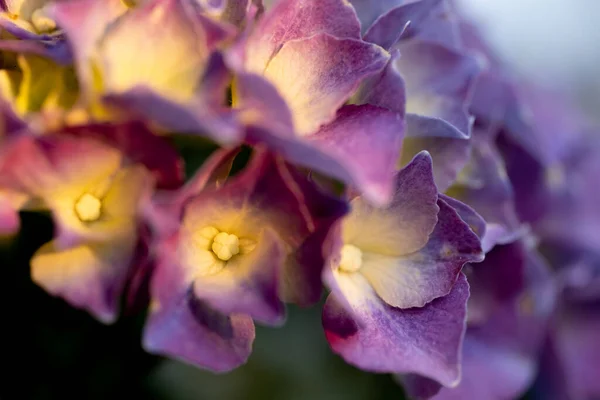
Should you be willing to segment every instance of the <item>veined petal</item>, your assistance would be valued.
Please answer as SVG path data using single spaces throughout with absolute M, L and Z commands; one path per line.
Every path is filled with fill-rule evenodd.
M 351 105 L 342 108 L 337 114 L 336 119 L 330 124 L 324 126 L 315 134 L 308 137 L 308 141 L 327 154 L 337 159 L 345 168 L 351 180 L 347 182 L 355 186 L 371 201 L 376 204 L 387 204 L 393 196 L 394 188 L 393 177 L 396 163 L 399 157 L 403 133 L 403 122 L 398 115 L 388 110 L 368 105 L 356 106 Z M 346 180 L 346 176 L 337 177 Z
M 335 285 L 323 311 L 323 323 L 330 346 L 348 362 L 362 369 L 376 372 L 417 373 L 434 379 L 446 386 L 454 386 L 460 381 L 460 356 L 465 327 L 466 305 L 469 290 L 465 277 L 461 275 L 453 289 L 448 295 L 435 300 L 424 307 L 405 310 L 391 307 L 383 302 L 371 288 L 366 279 L 359 274 L 336 273 L 332 271 L 335 277 L 330 279 L 329 286 Z
M 453 286 L 463 265 L 467 262 L 480 262 L 483 258 L 478 238 L 460 218 L 456 212 L 442 200 L 438 200 L 439 210 L 437 224 L 426 245 L 415 253 L 399 257 L 363 252 L 363 263 L 359 273 L 364 275 L 375 291 L 382 299 L 386 303 L 394 307 L 404 308 L 421 307 L 433 300 L 449 293 Z
M 377 44 L 387 49 L 394 45 L 398 40 L 406 40 L 416 37 L 420 39 L 441 44 L 449 48 L 458 48 L 460 43 L 457 23 L 450 8 L 449 2 L 445 0 L 422 0 L 407 3 L 395 1 L 383 1 L 390 7 L 387 12 L 381 14 L 368 28 L 364 35 L 364 40 Z M 354 4 L 362 0 L 353 0 Z M 392 7 L 392 3 L 397 3 L 396 7 Z
M 300 135 L 307 135 L 313 133 L 322 125 L 334 119 L 337 109 L 347 100 L 363 79 L 383 69 L 389 56 L 382 48 L 354 39 L 339 39 L 323 33 L 309 38 L 287 42 L 270 62 L 264 71 L 264 76 L 275 86 L 290 108 L 295 128 Z
M 347 38 L 360 39 L 360 27 L 354 11 L 348 3 L 342 0 L 322 0 L 317 2 L 308 0 L 281 0 L 259 20 L 245 44 L 245 69 L 261 75 L 269 63 L 286 42 L 311 37 L 318 34 L 326 33 L 339 38 Z
M 118 314 L 120 296 L 123 290 L 128 273 L 136 237 L 132 236 L 116 237 L 111 241 L 103 243 L 91 243 L 69 248 L 61 248 L 57 242 L 48 243 L 38 250 L 31 260 L 31 273 L 33 281 L 42 287 L 52 295 L 61 297 L 74 306 L 88 311 L 102 322 L 107 323 L 113 322 Z
M 395 192 L 391 202 L 386 208 L 378 208 L 371 205 L 361 198 L 356 198 L 351 202 L 352 212 L 343 222 L 343 235 L 344 243 L 354 245 L 364 251 L 393 256 L 399 256 L 409 254 L 417 251 L 425 246 L 438 220 L 437 190 L 433 181 L 431 159 L 426 152 L 418 154 L 413 161 L 396 175 Z

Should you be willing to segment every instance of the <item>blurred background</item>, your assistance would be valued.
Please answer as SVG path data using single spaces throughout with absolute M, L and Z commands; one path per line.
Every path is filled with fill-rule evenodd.
M 2 302 L 3 373 L 0 382 L 0 399 L 87 399 L 218 400 L 260 399 L 297 400 L 305 399 L 354 400 L 403 399 L 402 391 L 390 376 L 364 373 L 349 366 L 330 352 L 321 328 L 319 306 L 309 309 L 290 308 L 287 325 L 279 329 L 258 328 L 254 351 L 247 365 L 229 374 L 217 375 L 176 362 L 147 354 L 140 347 L 140 334 L 144 319 L 143 315 L 123 318 L 113 326 L 104 326 L 87 315 L 68 306 L 61 300 L 49 296 L 30 281 L 28 261 L 35 250 L 52 238 L 52 224 L 47 216 L 23 213 L 23 233 L 10 242 L 0 242 L 0 265 L 3 270 L 1 290 Z M 600 104 L 599 42 L 600 0 L 460 0 L 466 13 L 481 21 L 482 31 L 517 72 L 544 85 L 569 92 L 587 113 L 598 121 L 597 109 Z

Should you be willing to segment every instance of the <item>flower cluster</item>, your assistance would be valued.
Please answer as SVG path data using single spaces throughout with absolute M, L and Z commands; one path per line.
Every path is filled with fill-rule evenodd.
M 599 396 L 600 274 L 600 144 L 588 124 L 560 97 L 513 78 L 450 0 L 280 0 L 267 7 L 259 0 L 0 0 L 0 50 L 3 62 L 0 71 L 0 234 L 11 235 L 20 231 L 19 211 L 48 211 L 53 218 L 56 234 L 31 259 L 31 278 L 37 285 L 108 324 L 122 313 L 149 310 L 143 334 L 144 349 L 214 371 L 228 371 L 244 364 L 251 353 L 256 323 L 277 326 L 285 322 L 286 305 L 315 306 L 327 288 L 322 325 L 331 349 L 347 362 L 366 371 L 393 374 L 412 398 L 504 400 L 517 397 L 533 385 L 543 395 L 584 399 Z

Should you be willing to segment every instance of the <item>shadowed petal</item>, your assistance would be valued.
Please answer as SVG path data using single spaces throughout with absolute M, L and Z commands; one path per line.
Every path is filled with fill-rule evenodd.
M 407 99 L 407 112 L 423 116 L 442 120 L 452 125 L 466 137 L 470 135 L 470 120 L 467 112 L 468 104 L 474 87 L 475 79 L 480 72 L 480 66 L 476 59 L 433 43 L 418 41 L 409 41 L 399 46 L 401 56 L 396 62 L 399 70 L 406 83 Z
M 60 248 L 56 242 L 47 243 L 35 253 L 31 261 L 31 273 L 33 281 L 52 295 L 61 297 L 77 308 L 85 309 L 101 321 L 105 323 L 112 323 L 118 315 L 120 297 L 128 276 L 135 236 L 124 236 L 105 243 L 93 243 L 65 249 Z
M 422 308 L 404 309 L 393 308 L 382 302 L 363 277 L 358 274 L 349 274 L 344 277 L 342 272 L 335 279 L 333 290 L 325 305 L 323 313 L 323 323 L 330 346 L 348 362 L 365 370 L 377 372 L 418 373 L 436 380 L 444 385 L 451 386 L 456 385 L 460 379 L 460 355 L 465 326 L 466 304 L 469 290 L 464 274 L 460 276 L 450 294 L 434 301 Z M 341 305 L 347 302 L 349 309 Z M 339 301 L 340 296 L 345 300 Z
M 151 282 L 151 291 L 153 302 L 143 335 L 143 347 L 150 352 L 174 357 L 191 364 L 219 372 L 224 372 L 236 368 L 245 362 L 250 354 L 255 334 L 252 319 L 244 315 L 225 315 L 218 312 L 201 300 L 194 297 L 191 288 L 192 281 L 187 270 L 182 269 L 182 265 L 163 257 L 157 266 Z M 172 239 L 162 244 L 168 258 L 173 251 L 176 240 Z
M 364 251 L 393 256 L 399 256 L 416 252 L 426 244 L 437 223 L 437 216 L 439 209 L 437 203 L 437 190 L 433 181 L 431 159 L 427 153 L 423 152 L 416 156 L 410 164 L 398 173 L 395 179 L 395 188 L 394 195 L 390 204 L 384 208 L 373 207 L 361 198 L 354 199 L 351 203 L 352 213 L 345 219 L 343 231 L 344 243 L 355 245 Z

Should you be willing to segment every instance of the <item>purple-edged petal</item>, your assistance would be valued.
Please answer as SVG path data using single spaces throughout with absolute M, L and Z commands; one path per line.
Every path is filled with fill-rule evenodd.
M 102 142 L 122 151 L 130 161 L 144 165 L 153 175 L 158 189 L 174 189 L 182 185 L 184 179 L 183 164 L 182 160 L 173 147 L 164 139 L 152 133 L 146 125 L 140 122 L 132 122 L 119 124 L 97 124 L 69 127 L 62 129 L 59 134 L 64 136 L 83 137 L 94 139 Z
M 389 56 L 383 49 L 356 39 L 340 39 L 324 33 L 309 38 L 296 41 L 286 42 L 264 70 L 263 75 L 275 86 L 290 108 L 295 128 L 300 135 L 307 135 L 315 132 L 320 126 L 333 120 L 337 110 L 351 95 L 356 90 L 362 79 L 376 73 L 384 67 Z M 243 98 L 239 103 L 243 107 Z
M 395 61 L 400 57 L 399 51 L 395 50 L 390 53 L 390 57 L 384 69 L 376 74 L 369 77 L 364 80 L 353 96 L 352 101 L 357 104 L 371 104 L 379 107 L 383 107 L 396 112 L 403 117 L 405 116 L 406 98 L 405 85 Z
M 591 399 L 600 396 L 600 385 L 597 372 L 600 368 L 600 346 L 598 339 L 600 332 L 600 314 L 597 306 L 588 305 L 580 308 L 567 307 L 563 310 L 554 332 L 556 350 L 564 372 L 568 389 L 573 398 L 580 399 Z
M 403 122 L 396 114 L 384 109 L 366 105 L 362 106 L 347 106 L 341 109 L 332 123 L 322 127 L 316 134 L 309 136 L 308 141 L 324 152 L 331 155 L 344 165 L 354 184 L 357 187 L 377 204 L 385 204 L 393 195 L 393 182 L 392 178 L 400 151 L 403 129 Z
M 109 242 L 101 243 L 93 243 L 67 248 L 61 248 L 59 243 L 53 242 L 46 244 L 35 253 L 31 261 L 31 272 L 32 280 L 52 295 L 62 297 L 72 305 L 86 310 L 104 323 L 112 323 L 118 315 L 120 297 L 125 285 L 135 243 L 135 236 L 116 237 Z
M 355 245 L 365 251 L 392 256 L 399 256 L 409 254 L 417 251 L 425 246 L 438 221 L 437 189 L 433 181 L 431 159 L 427 153 L 419 153 L 411 163 L 396 174 L 394 195 L 390 204 L 384 208 L 374 207 L 360 197 L 351 201 L 352 213 L 344 220 L 343 237 L 344 243 Z
M 301 0 L 281 0 L 261 18 L 245 44 L 245 70 L 256 73 L 262 73 L 276 54 L 287 42 L 311 37 L 319 34 L 326 33 L 338 38 L 347 38 L 360 39 L 360 27 L 354 11 L 348 3 L 342 0 L 323 0 L 319 1 Z
M 49 14 L 63 31 L 72 49 L 78 76 L 82 84 L 82 90 L 87 94 L 92 89 L 94 76 L 90 66 L 97 44 L 110 24 L 125 12 L 127 8 L 121 0 L 80 0 L 78 1 L 59 2 L 52 4 L 49 8 Z
M 497 243 L 506 243 L 512 241 L 518 235 L 521 228 L 515 210 L 515 201 L 512 187 L 507 175 L 503 160 L 493 142 L 494 135 L 490 136 L 486 132 L 475 130 L 472 138 L 473 146 L 469 163 L 461 173 L 458 182 L 448 189 L 446 193 L 451 196 L 458 199 L 474 208 L 485 220 L 488 226 L 487 233 L 483 240 L 485 251 L 490 249 Z M 523 170 L 527 174 L 531 173 L 527 170 Z
M 474 58 L 434 43 L 415 40 L 402 43 L 399 47 L 402 56 L 395 62 L 405 82 L 407 95 L 406 111 L 413 114 L 442 120 L 451 125 L 466 137 L 470 136 L 470 128 L 471 122 L 467 112 L 469 102 L 476 78 L 480 71 L 479 62 Z
M 419 152 L 425 150 L 429 152 L 433 160 L 435 181 L 440 191 L 444 191 L 455 182 L 460 172 L 469 162 L 472 144 L 470 140 L 445 121 L 413 114 L 406 114 L 406 136 L 403 144 L 402 155 L 400 159 L 400 165 L 404 165 L 408 162 Z
M 318 132 L 305 138 L 300 138 L 285 130 L 274 131 L 255 127 L 247 129 L 248 140 L 252 143 L 263 143 L 284 156 L 287 160 L 300 164 L 341 180 L 358 188 L 371 201 L 376 204 L 384 204 L 388 202 L 392 191 L 393 173 L 401 145 L 403 123 L 397 114 L 388 110 L 368 105 L 356 106 L 351 105 L 342 108 L 337 114 L 336 118 L 331 124 L 323 126 Z
M 143 86 L 137 86 L 129 90 L 116 94 L 107 95 L 103 99 L 106 103 L 114 107 L 119 107 L 126 110 L 134 116 L 150 120 L 154 122 L 163 128 L 173 132 L 198 134 L 206 136 L 223 145 L 228 146 L 238 143 L 241 139 L 240 129 L 228 113 L 213 110 L 202 101 L 193 101 L 185 103 L 170 100 L 156 92 Z
M 408 3 L 395 1 L 399 6 L 392 8 L 378 17 L 365 33 L 364 40 L 377 44 L 387 49 L 391 47 L 399 40 L 405 40 L 415 37 L 428 41 L 438 43 L 450 48 L 458 48 L 460 43 L 456 22 L 448 2 L 444 0 L 422 0 Z M 394 1 L 387 1 L 387 3 L 394 3 Z
M 417 373 L 439 381 L 442 385 L 455 386 L 460 379 L 460 355 L 465 326 L 466 302 L 469 292 L 468 285 L 463 275 L 459 277 L 452 291 L 446 296 L 435 300 L 423 308 L 403 309 L 393 308 L 383 302 L 371 288 L 366 280 L 358 274 L 338 276 L 335 280 L 333 291 L 326 303 L 323 313 L 323 323 L 330 346 L 348 362 L 363 369 L 376 372 Z
M 143 339 L 144 348 L 150 352 L 174 357 L 194 365 L 220 372 L 228 371 L 245 363 L 250 354 L 255 334 L 252 319 L 245 315 L 225 315 L 213 309 L 204 302 L 193 295 L 192 282 L 187 271 L 179 264 L 170 259 L 177 240 L 168 240 L 162 244 L 161 251 L 166 257 L 161 257 L 153 276 L 151 286 L 152 303 L 149 316 L 144 330 Z
M 472 233 L 452 208 L 441 200 L 437 200 L 440 210 L 438 214 L 438 222 L 425 247 L 412 254 L 399 258 L 367 253 L 363 252 L 363 265 L 360 271 L 365 276 L 376 292 L 387 304 L 400 308 L 421 307 L 432 300 L 445 295 L 450 291 L 463 265 L 470 261 L 475 262 L 483 260 L 477 237 Z
M 53 37 L 51 38 L 40 38 L 31 40 L 0 40 L 0 50 L 8 52 L 37 55 L 51 59 L 61 65 L 70 65 L 73 61 L 73 56 L 69 47 L 66 41 L 63 37 Z
M 485 235 L 486 231 L 486 227 L 485 220 L 469 206 L 463 203 L 458 200 L 443 194 L 439 194 L 439 198 L 455 210 L 460 217 L 471 229 L 480 239 Z

